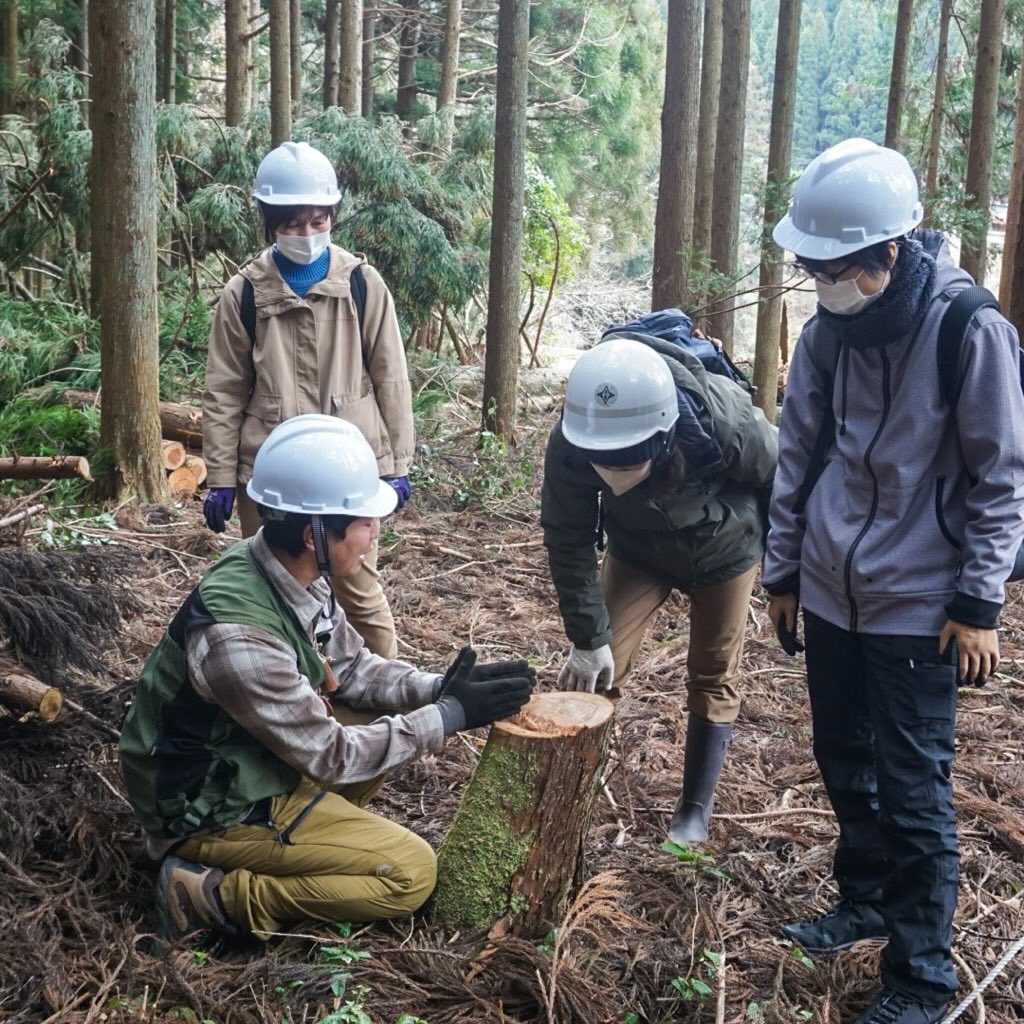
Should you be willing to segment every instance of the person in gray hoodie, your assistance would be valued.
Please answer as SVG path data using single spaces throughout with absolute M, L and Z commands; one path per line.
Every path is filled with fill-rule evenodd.
M 774 238 L 814 280 L 819 308 L 803 329 L 790 369 L 780 424 L 780 453 L 762 581 L 771 596 L 770 614 L 785 649 L 795 654 L 797 607 L 802 606 L 814 753 L 840 828 L 833 869 L 841 900 L 824 914 L 784 926 L 783 934 L 810 952 L 836 951 L 864 938 L 887 938 L 881 957 L 881 990 L 858 1024 L 929 1024 L 940 1021 L 958 983 L 950 952 L 959 867 L 951 784 L 957 679 L 981 685 L 999 663 L 997 626 L 1007 580 L 1024 532 L 1024 412 L 1016 330 L 993 308 L 978 310 L 965 333 L 959 370 L 960 390 L 955 408 L 943 399 L 937 366 L 939 325 L 954 296 L 974 282 L 953 264 L 943 235 L 914 229 L 923 217 L 915 175 L 900 153 L 852 138 L 813 159 L 797 183 L 787 216 L 775 227 Z

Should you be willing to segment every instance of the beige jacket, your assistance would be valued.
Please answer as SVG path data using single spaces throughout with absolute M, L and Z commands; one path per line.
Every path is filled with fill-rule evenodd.
M 373 448 L 381 475 L 407 475 L 415 449 L 410 385 L 402 340 L 391 294 L 379 274 L 359 257 L 331 244 L 328 274 L 300 299 L 283 280 L 268 249 L 244 266 L 228 283 L 218 303 L 210 336 L 202 407 L 204 455 L 210 487 L 235 487 L 249 481 L 256 452 L 274 426 L 291 417 L 312 412 L 333 415 L 357 425 Z M 349 280 L 353 267 L 361 261 L 367 287 L 361 351 L 359 326 Z M 252 281 L 256 311 L 256 340 L 253 346 L 239 316 L 244 277 Z

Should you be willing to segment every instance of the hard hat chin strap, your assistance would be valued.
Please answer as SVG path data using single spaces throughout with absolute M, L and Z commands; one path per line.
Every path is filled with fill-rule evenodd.
M 330 585 L 330 562 L 325 525 L 321 516 L 313 515 L 311 519 L 311 529 L 317 566 L 320 576 L 327 581 L 330 588 L 329 615 L 333 620 L 336 603 L 333 589 Z

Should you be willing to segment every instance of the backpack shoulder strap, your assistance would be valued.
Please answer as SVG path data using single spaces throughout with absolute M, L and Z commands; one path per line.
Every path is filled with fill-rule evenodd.
M 239 311 L 241 322 L 249 338 L 251 345 L 254 346 L 256 341 L 256 313 L 254 287 L 251 281 L 246 276 L 243 280 L 243 285 Z
M 364 333 L 364 325 L 367 290 L 366 279 L 361 264 L 356 264 L 350 275 L 350 291 L 356 308 L 357 318 L 364 369 L 368 369 L 368 363 Z
M 356 309 L 361 343 L 363 350 L 363 361 L 365 367 L 366 361 L 365 345 L 362 345 L 367 291 L 366 282 L 361 265 L 355 265 L 350 276 L 350 289 Z M 256 344 L 256 312 L 254 286 L 248 278 L 244 278 L 242 293 L 240 300 L 240 319 L 252 345 Z
M 996 297 L 987 289 L 979 285 L 971 285 L 957 293 L 943 315 L 940 323 L 937 347 L 937 356 L 940 392 L 944 401 L 952 408 L 956 408 L 961 384 L 960 377 L 960 365 L 962 348 L 965 335 L 974 316 L 981 308 L 1000 308 Z
M 840 352 L 839 338 L 829 332 L 823 336 L 817 359 L 811 358 L 822 380 L 822 391 L 824 398 L 821 423 L 794 506 L 794 514 L 802 517 L 808 499 L 824 469 L 826 457 L 835 441 L 836 431 L 833 397 Z

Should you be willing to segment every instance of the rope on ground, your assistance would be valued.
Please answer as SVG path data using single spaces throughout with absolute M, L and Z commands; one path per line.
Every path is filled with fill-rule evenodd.
M 986 990 L 1024 948 L 1024 935 L 1022 935 L 1004 954 L 979 984 L 960 1002 L 952 1012 L 943 1019 L 942 1024 L 953 1024 Z

